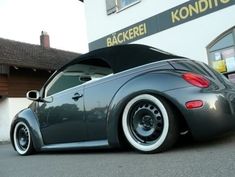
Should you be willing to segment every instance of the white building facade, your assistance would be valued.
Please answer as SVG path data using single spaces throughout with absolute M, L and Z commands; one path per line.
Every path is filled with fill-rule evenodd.
M 92 50 L 109 46 L 132 43 L 144 44 L 152 46 L 171 53 L 208 63 L 218 71 L 222 73 L 230 74 L 231 80 L 235 75 L 231 75 L 235 70 L 235 0 L 175 0 L 177 1 L 167 0 L 162 1 L 154 0 L 84 0 L 87 22 L 89 49 Z
M 31 102 L 28 99 L 24 98 L 9 98 L 5 97 L 0 99 L 0 142 L 9 141 L 10 139 L 10 128 L 12 120 L 17 113 L 21 110 L 22 110 L 28 107 Z

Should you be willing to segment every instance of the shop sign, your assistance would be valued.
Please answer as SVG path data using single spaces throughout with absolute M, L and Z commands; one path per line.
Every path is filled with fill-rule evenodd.
M 184 3 L 173 8 L 156 15 L 144 20 L 129 26 L 128 27 L 115 32 L 110 34 L 90 43 L 89 44 L 89 49 L 92 50 L 105 47 L 108 47 L 121 44 L 126 44 L 146 37 L 176 26 L 196 19 L 201 17 L 212 13 L 230 6 L 235 4 L 235 0 L 191 0 Z
M 107 44 L 106 42 L 107 47 L 108 47 L 112 46 L 117 45 L 128 42 L 128 41 L 137 39 L 138 38 L 147 34 L 147 32 L 146 23 L 140 23 L 142 24 L 138 24 L 132 27 L 127 29 L 127 30 L 112 34 L 112 36 L 108 37 L 107 38 Z
M 171 17 L 172 23 L 176 23 L 185 20 L 189 19 L 188 18 L 197 16 L 201 14 L 207 13 L 209 11 L 215 9 L 216 11 L 216 8 L 228 3 L 233 0 L 198 0 L 196 1 L 190 2 L 171 11 Z

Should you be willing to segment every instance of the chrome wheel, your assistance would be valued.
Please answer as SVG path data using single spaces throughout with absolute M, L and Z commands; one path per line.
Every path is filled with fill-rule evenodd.
M 137 96 L 130 100 L 126 105 L 123 112 L 122 121 L 122 126 L 124 134 L 126 138 L 130 145 L 131 145 L 136 149 L 140 151 L 149 153 L 154 152 L 159 152 L 164 150 L 172 145 L 175 141 L 172 135 L 176 134 L 177 132 L 176 124 L 174 118 L 174 113 L 173 115 L 169 106 L 165 101 L 149 94 L 143 94 L 138 96 Z M 174 124 L 172 127 L 172 121 Z
M 17 152 L 21 155 L 25 155 L 30 153 L 32 149 L 32 145 L 30 131 L 26 123 L 20 121 L 15 125 L 13 139 L 14 137 L 14 145 Z

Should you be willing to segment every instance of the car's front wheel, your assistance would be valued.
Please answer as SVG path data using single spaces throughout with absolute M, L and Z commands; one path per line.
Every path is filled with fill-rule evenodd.
M 171 106 L 165 99 L 148 94 L 142 94 L 135 97 L 128 102 L 125 107 L 123 112 L 122 119 L 122 126 L 124 134 L 129 144 L 137 150 L 146 153 L 151 153 L 160 152 L 168 149 L 174 144 L 177 139 L 178 135 L 178 127 L 177 120 L 175 116 Z
M 28 126 L 25 122 L 21 121 L 17 122 L 14 128 L 13 136 L 14 144 L 16 151 L 21 155 L 27 155 L 31 154 L 34 150 L 32 141 L 31 136 L 30 130 Z

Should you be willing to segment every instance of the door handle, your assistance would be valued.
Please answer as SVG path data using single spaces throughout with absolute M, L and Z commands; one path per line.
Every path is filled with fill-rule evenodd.
M 77 101 L 84 95 L 77 93 L 76 92 L 72 98 L 74 101 Z

